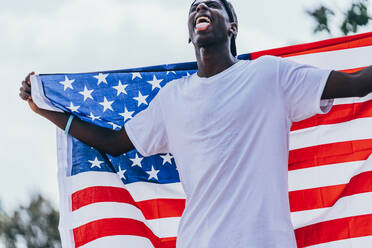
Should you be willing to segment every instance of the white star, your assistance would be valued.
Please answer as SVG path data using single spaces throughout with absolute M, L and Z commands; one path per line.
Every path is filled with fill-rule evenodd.
M 163 160 L 163 164 L 161 165 L 165 165 L 168 161 L 169 164 L 173 164 L 172 163 L 171 159 L 173 158 L 169 153 L 165 155 L 160 155 L 160 156 Z
M 166 75 L 167 75 L 171 73 L 176 74 L 176 72 L 174 71 L 167 71 Z
M 115 129 L 120 128 L 118 129 L 122 128 L 118 125 L 112 122 L 109 122 L 107 123 L 113 126 L 113 130 L 117 130 Z
M 124 174 L 125 174 L 126 170 L 122 170 L 120 166 L 119 167 L 119 172 L 118 170 L 117 174 L 120 178 L 121 179 L 125 179 L 126 181 L 126 178 Z
M 134 116 L 132 116 L 134 112 L 135 111 L 128 111 L 126 107 L 125 106 L 125 110 L 124 113 L 120 113 L 119 115 L 121 115 L 124 119 L 125 122 L 127 119 L 130 119 Z
M 92 121 L 99 120 L 100 120 L 100 116 L 94 116 L 94 115 L 91 111 L 89 118 L 93 119 L 92 120 Z
M 70 102 L 70 106 L 68 107 L 67 108 L 71 110 L 73 112 L 78 112 L 78 108 L 79 110 L 80 106 L 74 106 L 72 102 Z
M 131 166 L 131 167 L 138 166 L 141 168 L 142 168 L 141 162 L 143 159 L 144 158 L 139 158 L 137 152 L 136 155 L 134 159 L 130 159 L 133 163 Z
M 103 83 L 108 84 L 106 78 L 109 74 L 104 74 L 100 73 L 96 76 L 92 76 L 97 79 L 98 79 L 97 84 L 98 85 L 100 85 L 103 81 Z
M 103 113 L 104 112 L 108 109 L 111 109 L 109 110 L 113 111 L 112 106 L 110 105 L 112 105 L 114 101 L 109 101 L 105 98 L 107 97 L 104 97 L 104 100 L 105 101 L 98 103 L 104 107 Z
M 139 94 L 138 97 L 133 97 L 133 99 L 135 99 L 138 103 L 138 108 L 143 102 L 143 104 L 148 105 L 147 100 L 146 102 L 146 97 L 147 99 L 148 95 L 143 96 L 139 90 Z
M 79 92 L 79 94 L 83 95 L 84 96 L 84 100 L 85 102 L 87 98 L 89 98 L 93 100 L 93 97 L 91 95 L 94 90 L 88 90 L 86 86 L 84 86 L 84 91 Z
M 67 76 L 65 76 L 65 81 L 61 81 L 60 83 L 64 85 L 64 90 L 65 92 L 67 88 L 73 89 L 72 84 L 75 80 L 69 80 Z
M 132 73 L 132 80 L 133 80 L 138 77 L 139 78 L 143 79 L 142 78 L 142 77 L 140 73 L 136 72 L 134 73 Z
M 163 80 L 164 79 L 160 79 L 158 80 L 154 74 L 153 79 L 152 81 L 147 81 L 148 84 L 149 82 L 152 86 L 152 90 L 154 90 L 156 88 L 162 89 L 161 88 L 160 84 Z
M 97 157 L 94 158 L 96 159 L 92 160 L 94 161 L 88 160 L 91 164 L 91 168 L 92 168 L 96 167 L 101 168 L 101 164 L 105 162 L 101 161 L 99 161 Z
M 159 173 L 159 170 L 155 170 L 153 166 L 152 165 L 151 171 L 145 171 L 148 175 L 149 173 L 149 177 L 148 180 L 152 179 L 153 178 L 157 180 L 158 182 L 158 178 L 157 174 Z
M 126 87 L 129 85 L 125 84 L 127 85 L 122 85 L 121 81 L 119 80 L 118 84 L 117 86 L 113 86 L 113 88 L 117 90 L 117 95 L 118 97 L 121 93 L 126 94 L 127 94 L 126 89 Z

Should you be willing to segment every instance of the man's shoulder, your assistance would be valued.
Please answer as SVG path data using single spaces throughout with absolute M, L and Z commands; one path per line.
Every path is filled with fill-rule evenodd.
M 269 71 L 270 71 L 274 72 L 276 67 L 277 69 L 282 62 L 283 58 L 275 56 L 269 55 L 264 55 L 251 61 L 250 66 L 254 67 L 256 72 L 259 71 L 265 71 L 266 73 Z
M 264 55 L 254 60 L 255 61 L 262 64 L 274 64 L 280 62 L 281 59 L 282 61 L 282 58 L 280 57 L 275 56 L 271 55 Z
M 168 95 L 172 95 L 176 92 L 174 91 L 178 91 L 183 83 L 184 83 L 185 79 L 185 77 L 181 77 L 183 78 L 174 79 L 170 81 L 164 86 L 161 89 L 157 95 L 158 98 L 166 98 L 166 99 L 170 96 Z
M 180 78 L 174 79 L 170 81 L 163 87 L 161 91 L 170 91 L 174 90 L 179 86 L 184 83 L 185 79 L 189 76 L 184 76 L 186 77 L 182 77 Z

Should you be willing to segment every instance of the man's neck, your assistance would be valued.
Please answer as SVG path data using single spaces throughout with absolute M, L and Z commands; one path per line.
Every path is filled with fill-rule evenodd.
M 198 67 L 198 73 L 197 73 L 199 77 L 210 77 L 215 75 L 225 70 L 235 64 L 239 60 L 232 55 L 229 49 L 227 49 L 224 47 L 209 47 L 207 48 L 198 48 L 196 51 L 196 55 Z

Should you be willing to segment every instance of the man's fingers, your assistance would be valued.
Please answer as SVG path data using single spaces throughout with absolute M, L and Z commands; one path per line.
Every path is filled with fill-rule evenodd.
M 22 84 L 22 86 L 25 90 L 30 92 L 31 90 L 31 86 L 25 81 L 23 81 Z
M 33 72 L 30 73 L 26 76 L 25 81 L 28 81 L 29 80 L 31 75 L 32 75 Z
M 24 100 L 31 99 L 31 95 L 26 92 L 21 88 L 20 91 L 19 96 Z
M 22 91 L 21 89 L 20 94 L 22 94 L 22 96 L 26 99 L 32 96 L 31 95 L 31 94 L 27 92 L 26 93 L 23 89 Z
M 27 92 L 31 92 L 31 88 L 29 84 L 26 83 L 26 81 L 23 81 L 22 84 L 23 89 Z
M 21 92 L 20 91 L 19 95 L 21 99 L 26 100 Z
M 30 85 L 31 84 L 30 80 L 30 76 L 35 74 L 35 72 L 32 72 L 30 73 L 26 76 L 25 81 L 28 82 L 26 83 Z

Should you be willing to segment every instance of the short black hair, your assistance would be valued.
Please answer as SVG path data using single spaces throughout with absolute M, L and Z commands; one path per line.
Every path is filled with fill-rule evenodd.
M 225 0 L 219 0 L 223 5 L 229 17 L 229 21 L 232 22 L 238 23 L 238 21 L 236 13 L 233 6 L 229 1 Z M 230 49 L 232 54 L 234 57 L 237 55 L 236 41 L 236 37 L 234 34 L 231 39 L 231 45 Z M 195 0 L 192 4 L 193 4 L 197 1 Z

